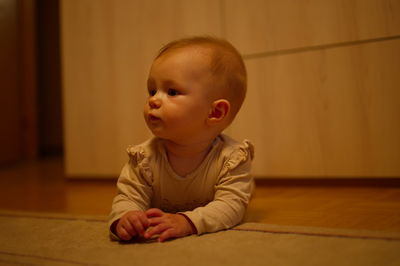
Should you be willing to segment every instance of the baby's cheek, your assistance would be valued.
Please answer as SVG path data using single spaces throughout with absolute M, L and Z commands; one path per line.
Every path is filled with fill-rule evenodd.
M 164 112 L 164 115 L 167 121 L 171 124 L 177 124 L 181 121 L 183 120 L 182 113 L 182 111 L 177 109 L 173 110 L 167 112 Z

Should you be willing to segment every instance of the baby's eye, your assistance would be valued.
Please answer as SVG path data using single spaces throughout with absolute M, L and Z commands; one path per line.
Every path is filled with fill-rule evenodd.
M 175 89 L 168 89 L 168 95 L 171 96 L 175 96 L 179 94 L 179 92 Z
M 154 89 L 149 89 L 148 92 L 150 96 L 154 96 L 155 95 L 157 91 Z

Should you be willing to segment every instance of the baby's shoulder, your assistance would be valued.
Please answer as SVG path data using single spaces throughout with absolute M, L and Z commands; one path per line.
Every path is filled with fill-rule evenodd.
M 254 146 L 250 141 L 246 139 L 241 142 L 238 141 L 226 135 L 222 134 L 220 136 L 223 144 L 222 146 L 221 153 L 222 157 L 226 158 L 227 159 L 232 159 L 232 157 L 240 157 L 249 158 L 252 160 L 254 156 Z
M 129 145 L 126 151 L 131 161 L 137 164 L 141 163 L 143 161 L 149 161 L 155 155 L 157 151 L 157 147 L 158 143 L 157 138 L 152 137 L 154 138 L 149 139 L 142 143 L 137 145 Z
M 220 155 L 220 161 L 222 165 L 222 169 L 221 173 L 224 174 L 237 168 L 242 165 L 250 166 L 250 164 L 254 157 L 254 147 L 252 143 L 248 140 L 246 140 L 239 142 L 230 137 L 225 135 L 220 135 L 223 144 Z

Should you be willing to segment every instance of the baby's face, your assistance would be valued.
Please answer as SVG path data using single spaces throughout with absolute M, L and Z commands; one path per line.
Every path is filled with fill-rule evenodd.
M 179 143 L 187 143 L 201 140 L 206 130 L 206 121 L 210 113 L 212 101 L 210 94 L 212 82 L 212 76 L 209 70 L 209 58 L 202 49 L 191 47 L 186 47 L 168 52 L 155 60 L 150 70 L 148 81 L 148 91 L 149 95 L 144 108 L 144 116 L 149 129 L 158 137 Z

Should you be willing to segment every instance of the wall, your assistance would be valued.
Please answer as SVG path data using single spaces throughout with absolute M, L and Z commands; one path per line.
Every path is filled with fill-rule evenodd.
M 168 0 L 133 1 L 125 0 L 110 1 L 104 0 L 92 1 L 62 0 L 61 5 L 65 153 L 67 174 L 71 176 L 116 176 L 127 158 L 124 150 L 127 145 L 141 142 L 150 136 L 143 121 L 142 108 L 146 93 L 145 81 L 152 58 L 162 44 L 179 37 L 196 34 L 210 34 L 227 38 L 243 53 L 249 74 L 249 90 L 247 99 L 237 120 L 226 132 L 237 138 L 250 138 L 256 145 L 255 175 L 261 177 L 369 177 L 400 176 L 400 126 L 398 119 L 400 112 L 400 79 L 398 73 L 400 58 L 400 1 L 380 0 L 337 0 L 281 1 L 263 0 L 190 1 Z

